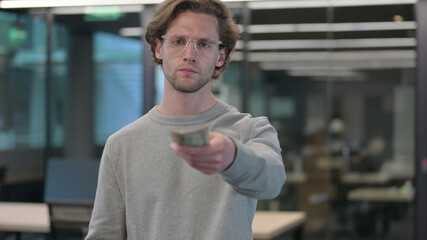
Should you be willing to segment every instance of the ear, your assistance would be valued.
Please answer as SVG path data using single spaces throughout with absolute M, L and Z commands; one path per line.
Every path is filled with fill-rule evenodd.
M 227 48 L 224 47 L 219 50 L 219 55 L 215 66 L 218 67 L 224 66 L 223 65 L 224 63 L 226 58 L 227 52 Z
M 155 57 L 160 60 L 162 60 L 162 54 L 163 56 L 162 51 L 163 51 L 162 48 L 162 42 L 158 39 L 156 39 Z

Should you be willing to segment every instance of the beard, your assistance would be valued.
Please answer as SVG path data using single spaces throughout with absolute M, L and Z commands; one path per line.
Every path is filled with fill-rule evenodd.
M 171 76 L 166 76 L 166 77 L 168 81 L 175 90 L 182 93 L 194 93 L 198 91 L 206 85 L 210 80 L 210 78 L 198 78 L 196 82 L 187 83 L 190 81 L 194 81 L 193 80 L 186 78 L 188 79 L 180 79 L 176 74 Z
M 212 78 L 213 73 L 215 69 L 215 65 L 210 69 L 205 69 L 205 71 L 198 69 L 197 70 L 198 77 L 194 76 L 185 76 L 185 74 L 182 74 L 184 76 L 177 76 L 182 75 L 176 70 L 172 70 L 168 64 L 164 62 L 163 66 L 162 64 L 163 71 L 167 80 L 176 91 L 183 93 L 194 93 L 198 91 L 204 87 Z M 178 69 L 180 68 L 175 68 Z

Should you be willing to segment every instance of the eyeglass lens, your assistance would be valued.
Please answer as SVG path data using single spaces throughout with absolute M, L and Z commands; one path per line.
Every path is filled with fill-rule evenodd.
M 215 51 L 213 50 L 220 44 L 212 39 L 207 38 L 203 38 L 195 39 L 191 40 L 184 36 L 176 35 L 171 35 L 167 36 L 163 35 L 162 37 L 166 42 L 166 46 L 172 51 L 177 54 L 179 53 L 183 53 L 187 48 L 190 42 L 193 42 L 193 46 L 196 52 L 201 55 L 206 55 L 210 54 Z

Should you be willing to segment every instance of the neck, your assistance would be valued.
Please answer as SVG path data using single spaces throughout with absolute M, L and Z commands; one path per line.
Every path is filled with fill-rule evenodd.
M 185 93 L 179 92 L 174 89 L 167 83 L 165 83 L 165 90 L 162 102 L 158 105 L 157 109 L 160 113 L 169 116 L 177 116 L 192 115 L 204 112 L 215 106 L 218 101 L 212 93 L 210 88 L 210 84 L 208 84 L 198 91 L 194 93 Z

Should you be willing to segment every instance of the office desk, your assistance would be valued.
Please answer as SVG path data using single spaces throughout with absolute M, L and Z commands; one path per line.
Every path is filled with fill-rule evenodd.
M 357 188 L 349 192 L 347 196 L 349 200 L 355 201 L 359 201 L 382 202 L 411 202 L 414 197 L 414 193 L 409 194 L 405 194 L 401 193 L 398 189 L 394 189 L 387 187 L 363 187 L 361 188 Z
M 252 226 L 254 239 L 257 240 L 263 240 L 272 239 L 283 234 L 292 230 L 295 230 L 295 238 L 300 239 L 302 238 L 302 226 L 304 223 L 307 215 L 303 212 L 274 211 L 256 211 Z
M 380 173 L 365 173 L 349 172 L 342 175 L 342 182 L 345 184 L 383 184 L 387 183 L 390 179 L 390 178 L 391 177 L 386 174 Z
M 396 211 L 400 209 L 409 203 L 413 201 L 414 193 L 406 194 L 401 193 L 397 188 L 383 187 L 361 187 L 350 191 L 347 196 L 348 200 L 353 201 L 360 201 L 368 203 L 369 213 L 370 211 L 370 217 L 365 220 L 364 225 L 378 226 L 376 224 L 376 220 L 382 222 L 382 234 L 385 235 L 389 231 L 390 225 L 390 221 L 394 219 L 391 216 L 390 212 Z
M 23 232 L 27 232 L 46 233 L 50 232 L 50 221 L 48 205 L 43 203 L 22 203 L 4 202 L 0 202 L 0 231 L 14 232 L 18 233 Z
M 307 177 L 305 173 L 300 173 L 288 172 L 290 173 L 286 173 L 286 183 L 293 183 L 297 184 L 304 183 L 306 181 Z
M 343 158 L 341 157 L 321 157 L 317 159 L 315 163 L 317 168 L 320 170 L 339 170 L 344 168 L 345 167 L 345 163 Z
M 41 171 L 25 171 L 21 172 L 17 172 L 6 174 L 4 181 L 4 185 L 7 186 L 29 183 L 33 182 L 42 181 L 44 177 L 44 173 Z

